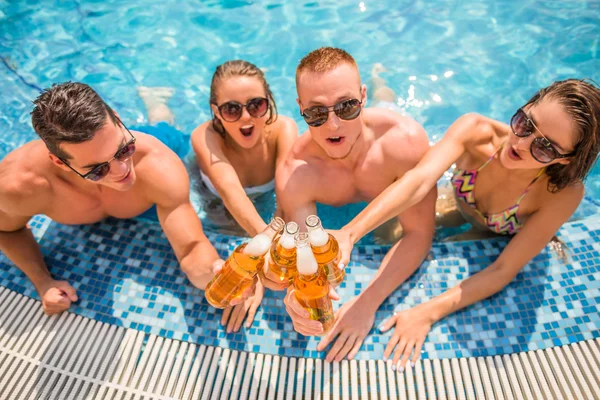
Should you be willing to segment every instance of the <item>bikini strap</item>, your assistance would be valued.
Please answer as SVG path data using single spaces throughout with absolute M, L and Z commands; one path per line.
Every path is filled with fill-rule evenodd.
M 484 164 L 480 166 L 477 170 L 478 171 L 482 170 L 483 168 L 487 166 L 498 153 L 500 151 L 501 151 L 505 142 L 503 142 L 493 154 Z
M 520 197 L 517 202 L 517 206 L 520 202 L 525 196 L 533 185 L 540 177 L 544 172 L 545 172 L 546 168 L 547 167 L 542 168 L 528 186 Z

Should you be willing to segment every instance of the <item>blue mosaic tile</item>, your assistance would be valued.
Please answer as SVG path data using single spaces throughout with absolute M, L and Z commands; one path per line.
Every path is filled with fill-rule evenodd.
M 208 306 L 202 291 L 190 285 L 180 270 L 175 257 L 159 225 L 147 222 L 110 219 L 101 223 L 85 226 L 64 226 L 38 215 L 30 223 L 50 269 L 56 278 L 69 280 L 78 291 L 81 300 L 70 309 L 75 313 L 102 321 L 170 338 L 235 349 L 298 357 L 324 357 L 325 353 L 315 351 L 319 338 L 307 338 L 295 332 L 282 304 L 283 293 L 267 291 L 251 327 L 229 335 L 220 324 L 221 311 Z M 534 258 L 502 292 L 456 313 L 434 325 L 423 347 L 423 358 L 485 356 L 540 349 L 600 337 L 600 217 L 565 224 L 558 237 L 568 245 L 569 257 L 565 263 L 548 248 Z M 493 262 L 508 242 L 505 238 L 475 241 L 435 243 L 427 259 L 411 278 L 398 288 L 377 310 L 374 326 L 357 355 L 359 359 L 380 359 L 392 331 L 381 334 L 376 328 L 394 312 L 412 307 L 440 294 Z M 335 307 L 352 298 L 367 286 L 389 248 L 384 246 L 358 246 L 353 253 L 345 281 L 338 290 L 342 300 Z M 25 276 L 0 253 L 0 285 L 37 299 L 35 291 Z M 243 238 L 207 233 L 222 257 L 227 257 Z

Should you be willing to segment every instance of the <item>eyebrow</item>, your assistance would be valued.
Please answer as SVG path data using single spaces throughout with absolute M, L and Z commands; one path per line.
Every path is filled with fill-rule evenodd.
M 97 163 L 85 165 L 86 166 L 82 166 L 82 168 L 87 169 L 92 169 L 96 167 L 106 163 L 106 161 L 98 163 Z M 118 149 L 115 153 L 113 157 L 114 157 L 123 149 L 127 142 L 125 141 L 126 139 L 124 136 L 123 138 L 120 145 Z
M 532 121 L 536 129 L 537 130 L 542 134 L 544 138 L 550 142 L 553 146 L 557 148 L 563 153 L 565 152 L 565 149 L 559 144 L 549 138 L 541 132 L 538 127 L 538 124 L 534 117 L 532 113 L 527 114 L 526 112 L 527 117 Z
M 360 96 L 354 96 L 356 95 L 350 93 L 346 93 L 346 94 L 339 96 L 332 105 L 334 105 L 342 101 L 347 100 L 354 98 L 359 99 Z M 312 106 L 324 106 L 326 105 L 321 102 L 315 102 L 312 101 L 307 105 Z

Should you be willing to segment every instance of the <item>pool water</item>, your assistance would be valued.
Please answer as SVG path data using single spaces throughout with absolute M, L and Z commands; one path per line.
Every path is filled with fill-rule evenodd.
M 0 88 L 3 94 L 0 99 L 0 157 L 35 137 L 30 122 L 31 100 L 44 88 L 56 82 L 75 80 L 91 84 L 110 105 L 117 110 L 127 125 L 147 123 L 144 107 L 136 92 L 136 86 L 171 86 L 177 91 L 169 103 L 175 114 L 178 127 L 187 134 L 210 117 L 208 103 L 210 79 L 216 66 L 227 60 L 241 58 L 252 62 L 264 69 L 275 96 L 280 114 L 294 117 L 303 132 L 306 128 L 297 108 L 294 75 L 297 62 L 309 51 L 324 45 L 339 46 L 350 52 L 358 62 L 364 83 L 369 84 L 372 65 L 380 62 L 389 70 L 381 75 L 398 96 L 398 105 L 423 125 L 434 143 L 454 120 L 464 113 L 475 112 L 505 121 L 537 90 L 555 80 L 570 77 L 600 79 L 600 1 L 397 1 L 238 1 L 83 1 L 63 2 L 55 1 L 0 1 Z M 594 199 L 600 199 L 600 172 L 597 167 L 587 184 L 587 196 L 575 217 L 580 218 L 599 211 Z M 340 209 L 320 208 L 330 227 L 340 226 L 365 205 L 354 205 Z M 266 219 L 272 211 L 273 200 L 267 196 L 256 205 Z M 201 199 L 194 198 L 207 229 L 218 230 L 219 226 L 206 217 Z M 196 166 L 188 162 L 192 176 Z
M 588 77 L 600 82 L 600 1 L 431 1 L 395 0 L 346 2 L 334 1 L 252 1 L 248 0 L 206 1 L 8 1 L 0 1 L 0 157 L 35 137 L 30 122 L 31 100 L 52 83 L 75 79 L 92 85 L 129 125 L 147 123 L 143 104 L 137 95 L 136 86 L 170 86 L 177 90 L 170 103 L 181 131 L 188 133 L 209 117 L 208 96 L 211 75 L 217 64 L 239 57 L 264 68 L 281 114 L 292 116 L 305 131 L 295 101 L 294 72 L 300 57 L 322 45 L 340 46 L 357 59 L 364 82 L 369 84 L 371 66 L 380 62 L 389 70 L 381 75 L 398 95 L 398 105 L 422 124 L 434 143 L 457 117 L 471 111 L 506 121 L 535 91 L 555 80 L 570 77 Z M 252 326 L 230 335 L 218 323 L 221 313 L 205 303 L 202 292 L 187 283 L 160 227 L 139 221 L 111 220 L 84 226 L 63 226 L 38 216 L 30 223 L 55 278 L 69 280 L 80 293 L 80 301 L 71 308 L 76 314 L 174 339 L 234 349 L 303 357 L 324 357 L 315 347 L 319 340 L 298 335 L 281 305 L 282 293 L 267 291 Z M 600 169 L 597 165 L 587 184 L 587 196 L 574 217 L 583 221 L 566 224 L 558 235 L 569 247 L 569 261 L 562 260 L 546 248 L 500 293 L 444 319 L 433 327 L 424 346 L 423 358 L 485 356 L 545 348 L 600 337 L 600 219 L 596 216 L 600 199 Z M 376 313 L 375 327 L 388 318 L 394 310 L 402 310 L 433 298 L 494 261 L 507 243 L 506 237 L 488 240 L 434 244 L 430 255 L 417 272 L 389 297 Z M 359 294 L 372 278 L 389 247 L 356 246 L 340 291 L 342 300 L 335 308 Z M 38 296 L 26 277 L 0 254 L 0 285 L 33 297 Z M 358 355 L 358 359 L 380 359 L 389 336 L 373 328 Z M 340 227 L 364 205 L 358 204 L 338 209 L 318 207 L 326 227 Z M 192 156 L 186 158 L 194 189 L 192 196 L 206 227 L 217 229 L 206 218 L 206 198 L 202 198 Z M 211 232 L 207 234 L 224 258 L 242 239 Z M 272 208 L 272 194 L 259 201 L 265 219 Z

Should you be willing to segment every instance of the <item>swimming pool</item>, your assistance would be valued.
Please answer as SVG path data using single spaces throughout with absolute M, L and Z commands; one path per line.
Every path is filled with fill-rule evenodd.
M 265 70 L 281 114 L 294 117 L 303 132 L 307 128 L 297 109 L 294 75 L 297 63 L 308 51 L 323 45 L 335 45 L 348 50 L 358 62 L 364 83 L 369 84 L 372 65 L 381 62 L 389 71 L 381 75 L 398 95 L 398 104 L 424 126 L 432 141 L 438 140 L 452 122 L 465 112 L 476 112 L 505 121 L 538 89 L 558 79 L 572 77 L 600 78 L 600 49 L 598 25 L 600 6 L 598 1 L 557 1 L 537 2 L 383 1 L 372 2 L 300 1 L 139 1 L 73 2 L 43 1 L 38 3 L 6 2 L 1 6 L 0 67 L 3 71 L 2 92 L 11 94 L 0 99 L 0 128 L 5 134 L 0 137 L 0 156 L 35 137 L 30 124 L 30 102 L 42 88 L 61 81 L 78 80 L 92 85 L 108 103 L 117 109 L 126 124 L 145 123 L 144 107 L 136 92 L 136 86 L 171 86 L 177 91 L 170 102 L 180 129 L 189 133 L 201 122 L 210 118 L 208 103 L 210 79 L 215 67 L 226 60 L 238 58 L 247 59 Z M 590 199 L 600 199 L 600 171 L 598 167 L 588 183 L 588 198 L 582 207 L 590 206 Z M 348 212 L 341 211 L 342 219 L 348 219 Z
M 295 117 L 302 131 L 306 128 L 295 103 L 294 73 L 297 61 L 309 51 L 324 44 L 343 47 L 356 57 L 364 82 L 369 83 L 371 66 L 379 61 L 389 69 L 383 76 L 398 95 L 398 103 L 424 126 L 433 142 L 439 139 L 448 125 L 464 112 L 478 112 L 504 121 L 538 89 L 561 77 L 590 77 L 600 82 L 600 1 L 492 2 L 426 1 L 287 2 L 273 1 L 114 1 L 94 2 L 0 2 L 0 90 L 0 156 L 35 137 L 30 125 L 30 101 L 37 96 L 38 89 L 59 81 L 78 80 L 92 85 L 128 124 L 145 123 L 144 109 L 135 86 L 172 86 L 177 90 L 170 103 L 180 128 L 187 133 L 209 117 L 207 104 L 210 78 L 215 66 L 228 59 L 244 58 L 265 69 L 281 114 Z M 83 297 L 72 310 L 86 317 L 164 337 L 225 348 L 292 357 L 323 357 L 316 349 L 317 340 L 296 334 L 280 305 L 281 294 L 268 291 L 252 327 L 228 336 L 218 322 L 219 313 L 207 305 L 200 292 L 187 285 L 159 227 L 141 222 L 111 220 L 85 227 L 64 227 L 38 216 L 33 224 L 52 273 L 72 281 Z M 467 356 L 488 356 L 550 347 L 599 337 L 600 321 L 600 221 L 596 216 L 600 199 L 600 170 L 598 166 L 586 184 L 587 195 L 574 220 L 558 233 L 571 249 L 571 260 L 565 264 L 548 249 L 535 258 L 503 292 L 435 324 L 425 344 L 424 358 L 433 359 Z M 436 244 L 422 268 L 393 294 L 378 311 L 376 325 L 389 316 L 392 311 L 420 303 L 489 264 L 505 244 L 504 238 L 481 241 Z M 352 298 L 371 279 L 387 248 L 376 246 L 358 246 L 341 292 L 343 301 Z M 26 279 L 0 255 L 0 285 L 36 298 Z M 373 329 L 357 357 L 362 360 L 380 359 L 388 336 Z M 210 237 L 225 257 L 241 239 L 211 232 Z

